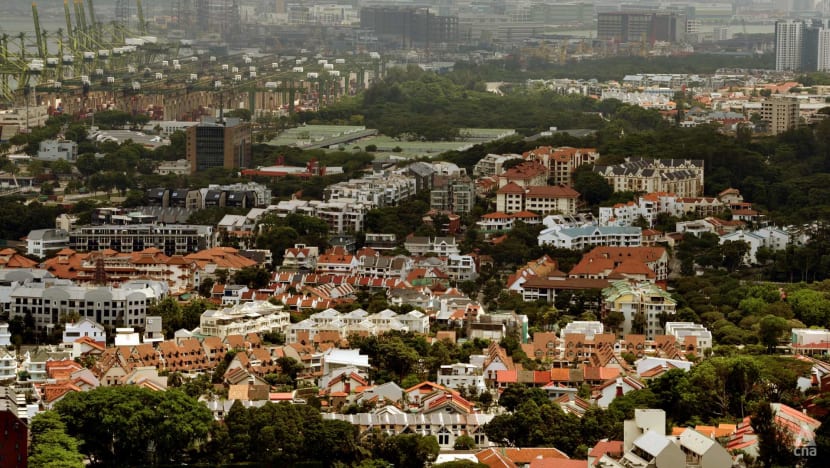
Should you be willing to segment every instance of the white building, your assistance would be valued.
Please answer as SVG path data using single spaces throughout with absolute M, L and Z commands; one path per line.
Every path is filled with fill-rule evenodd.
M 83 318 L 75 323 L 71 322 L 65 323 L 65 329 L 62 336 L 62 341 L 64 344 L 73 343 L 78 339 L 82 337 L 88 337 L 97 342 L 102 344 L 106 344 L 106 332 L 104 327 L 100 324 L 87 318 Z
M 720 237 L 720 244 L 739 241 L 746 242 L 750 250 L 746 253 L 744 261 L 750 265 L 758 264 L 757 255 L 759 248 L 766 248 L 775 251 L 785 250 L 790 243 L 790 234 L 786 231 L 772 227 L 768 227 L 752 231 L 746 231 L 740 230 L 725 234 Z
M 539 246 L 550 245 L 559 248 L 582 250 L 588 247 L 599 246 L 632 247 L 642 245 L 642 230 L 638 227 L 594 226 L 566 228 L 553 227 L 541 231 L 538 237 Z
M 77 143 L 70 140 L 43 140 L 40 144 L 37 159 L 48 161 L 64 160 L 69 161 L 75 161 L 77 158 Z
M 570 334 L 580 334 L 585 335 L 586 340 L 593 340 L 594 336 L 604 333 L 604 327 L 602 323 L 598 321 L 575 321 L 567 323 L 565 327 L 560 330 L 560 338 L 564 340 L 565 337 Z
M 438 372 L 437 383 L 446 387 L 458 390 L 463 388 L 472 390 L 474 388 L 477 394 L 487 390 L 482 367 L 470 364 L 456 363 L 448 365 L 442 365 Z
M 331 202 L 345 199 L 353 200 L 366 205 L 371 209 L 397 205 L 401 202 L 410 198 L 416 194 L 416 181 L 414 177 L 398 173 L 378 172 L 359 179 L 353 179 L 328 186 L 325 190 L 325 199 Z
M 521 154 L 505 154 L 501 155 L 497 154 L 488 154 L 478 161 L 474 167 L 473 172 L 474 177 L 492 177 L 501 175 L 504 171 L 503 164 L 512 160 L 523 159 Z
M 174 161 L 163 161 L 159 163 L 154 172 L 160 175 L 179 175 L 184 176 L 192 173 L 190 160 L 182 159 Z
M 664 326 L 666 335 L 674 336 L 677 343 L 681 344 L 688 343 L 695 340 L 695 350 L 700 353 L 712 347 L 712 333 L 702 325 L 689 322 L 666 322 Z
M 14 282 L 8 286 L 0 286 L 0 301 L 11 318 L 31 313 L 35 320 L 35 326 L 37 330 L 49 329 L 58 324 L 61 316 L 73 312 L 83 318 L 87 318 L 103 325 L 116 326 L 120 325 L 140 327 L 144 327 L 147 308 L 157 301 L 167 296 L 169 289 L 165 282 L 142 280 L 127 281 L 118 287 L 93 287 L 77 286 L 65 280 L 46 282 Z
M 802 39 L 804 24 L 802 21 L 792 20 L 786 20 L 775 22 L 775 56 L 776 60 L 775 65 L 777 71 L 797 71 L 801 69 L 802 46 Z
M 39 229 L 30 231 L 26 237 L 27 245 L 27 255 L 41 258 L 50 256 L 69 246 L 69 233 L 62 229 Z
M 11 345 L 11 334 L 9 330 L 9 323 L 0 323 L 0 348 L 7 347 Z
M 440 256 L 458 255 L 460 252 L 459 247 L 454 237 L 434 237 L 436 238 L 412 236 L 405 240 L 404 247 L 411 255 L 422 255 L 433 254 Z
M 200 318 L 200 334 L 207 336 L 217 336 L 223 339 L 229 335 L 246 335 L 250 333 L 267 333 L 276 331 L 284 333 L 291 322 L 289 313 L 284 311 L 282 306 L 277 306 L 267 302 L 246 302 L 232 307 L 215 310 L 206 310 Z
M 447 259 L 446 273 L 453 281 L 472 281 L 476 279 L 477 275 L 475 262 L 472 256 L 466 255 L 458 255 L 452 254 Z
M 15 351 L 10 351 L 3 345 L 0 349 L 0 382 L 4 381 L 15 380 L 17 377 L 17 363 Z

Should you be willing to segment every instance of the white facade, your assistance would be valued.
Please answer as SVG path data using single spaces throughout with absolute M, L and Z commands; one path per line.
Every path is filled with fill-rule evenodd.
M 200 319 L 200 333 L 206 336 L 217 336 L 223 339 L 229 335 L 245 335 L 249 333 L 267 333 L 277 331 L 284 333 L 290 323 L 290 315 L 280 306 L 273 305 L 268 302 L 249 302 L 218 310 L 208 310 L 203 313 Z
M 66 323 L 62 338 L 62 343 L 73 343 L 78 339 L 84 337 L 88 337 L 97 342 L 106 343 L 106 333 L 103 326 L 87 318 L 84 318 L 76 323 Z
M 723 244 L 727 242 L 742 241 L 747 243 L 750 250 L 746 253 L 744 261 L 748 264 L 753 265 L 758 263 L 757 258 L 758 250 L 763 247 L 775 251 L 785 250 L 790 243 L 790 236 L 788 232 L 777 228 L 768 227 L 753 231 L 743 231 L 741 230 L 726 234 L 720 237 L 719 243 Z
M 19 130 L 42 126 L 45 124 L 49 116 L 47 106 L 29 106 L 27 107 L 14 108 L 0 111 L 0 127 L 5 126 L 17 126 Z
M 781 71 L 795 71 L 801 69 L 801 60 L 802 38 L 804 24 L 800 21 L 790 20 L 785 21 L 779 21 L 775 23 L 775 38 L 776 70 Z
M 453 281 L 472 281 L 476 279 L 477 275 L 475 262 L 472 256 L 466 255 L 450 255 L 447 259 L 447 264 L 446 273 Z
M 583 250 L 588 247 L 599 246 L 632 247 L 642 245 L 642 230 L 638 227 L 589 226 L 576 228 L 551 228 L 541 231 L 538 237 L 539 246 L 550 245 L 560 248 Z
M 325 197 L 327 201 L 336 201 L 344 199 L 353 200 L 366 205 L 371 209 L 397 205 L 401 202 L 414 196 L 416 192 L 416 182 L 415 178 L 401 174 L 393 173 L 375 173 L 360 179 L 353 179 L 328 186 L 325 190 Z
M 38 257 L 47 257 L 59 251 L 64 248 L 68 247 L 69 243 L 69 233 L 61 229 L 41 229 L 30 231 L 26 238 L 27 242 L 27 255 Z
M 688 322 L 666 322 L 664 327 L 666 335 L 674 336 L 677 343 L 683 344 L 687 337 L 695 337 L 697 350 L 701 352 L 712 347 L 712 333 L 702 325 Z
M 6 349 L 4 347 L 0 347 L 0 381 L 6 381 L 16 379 L 17 375 L 17 362 L 15 353 Z
M 183 159 L 173 161 L 163 161 L 159 163 L 154 172 L 160 175 L 189 175 L 192 171 L 190 161 Z
M 69 161 L 75 161 L 77 158 L 77 142 L 66 140 L 45 140 L 40 143 L 37 159 L 48 161 L 64 160 Z
M 563 328 L 560 331 L 560 338 L 564 339 L 568 334 L 584 334 L 587 340 L 592 340 L 595 335 L 602 334 L 604 333 L 604 327 L 602 323 L 598 321 L 574 321 L 569 323 Z
M 483 374 L 483 368 L 470 364 L 458 363 L 449 365 L 442 365 L 438 371 L 437 382 L 439 384 L 456 390 L 464 388 L 469 389 L 475 389 L 477 394 L 486 391 L 486 386 Z
M 477 162 L 473 170 L 474 177 L 491 177 L 501 175 L 504 171 L 503 166 L 505 162 L 517 159 L 522 159 L 522 156 L 518 154 L 506 154 L 502 155 L 496 154 L 488 154 Z
M 9 331 L 9 323 L 0 323 L 0 347 L 6 347 L 11 345 L 11 335 Z

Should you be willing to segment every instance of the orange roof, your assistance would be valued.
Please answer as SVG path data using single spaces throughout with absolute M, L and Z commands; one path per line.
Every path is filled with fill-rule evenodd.
M 528 197 L 547 198 L 577 198 L 581 195 L 577 191 L 568 186 L 562 185 L 558 185 L 556 186 L 533 186 L 528 188 L 526 196 Z
M 510 182 L 504 186 L 499 189 L 496 193 L 499 194 L 524 194 L 526 190 L 514 182 Z

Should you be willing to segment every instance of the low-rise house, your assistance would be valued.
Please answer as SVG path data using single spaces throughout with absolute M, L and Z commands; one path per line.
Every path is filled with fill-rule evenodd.
M 304 244 L 296 244 L 293 248 L 286 249 L 284 253 L 282 267 L 283 270 L 315 270 L 317 265 L 317 260 L 319 256 L 319 249 L 314 246 L 307 246 Z
M 744 260 L 745 264 L 753 265 L 758 264 L 757 253 L 760 248 L 765 248 L 775 251 L 785 250 L 790 243 L 790 236 L 788 232 L 783 230 L 771 227 L 768 227 L 752 231 L 737 230 L 726 234 L 720 237 L 720 244 L 731 242 L 744 242 L 750 247 L 745 255 Z
M 599 246 L 632 247 L 640 246 L 642 242 L 642 230 L 638 227 L 589 226 L 574 228 L 549 228 L 541 231 L 538 237 L 539 246 L 549 245 L 558 248 L 581 250 L 587 247 Z
M 70 322 L 66 323 L 62 338 L 62 343 L 74 343 L 78 338 L 87 337 L 100 344 L 106 344 L 106 332 L 104 327 L 100 324 L 88 318 L 83 318 L 77 322 Z
M 475 393 L 485 392 L 487 388 L 485 382 L 482 368 L 471 364 L 457 363 L 449 365 L 442 365 L 438 372 L 438 384 L 455 390 L 466 389 L 472 390 L 475 389 Z

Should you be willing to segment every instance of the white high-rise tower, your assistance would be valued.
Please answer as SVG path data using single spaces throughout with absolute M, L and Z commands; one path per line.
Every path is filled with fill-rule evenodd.
M 784 21 L 775 22 L 776 65 L 776 70 L 782 71 L 787 70 L 799 70 L 801 67 L 802 34 L 804 25 L 801 21 L 789 20 Z

